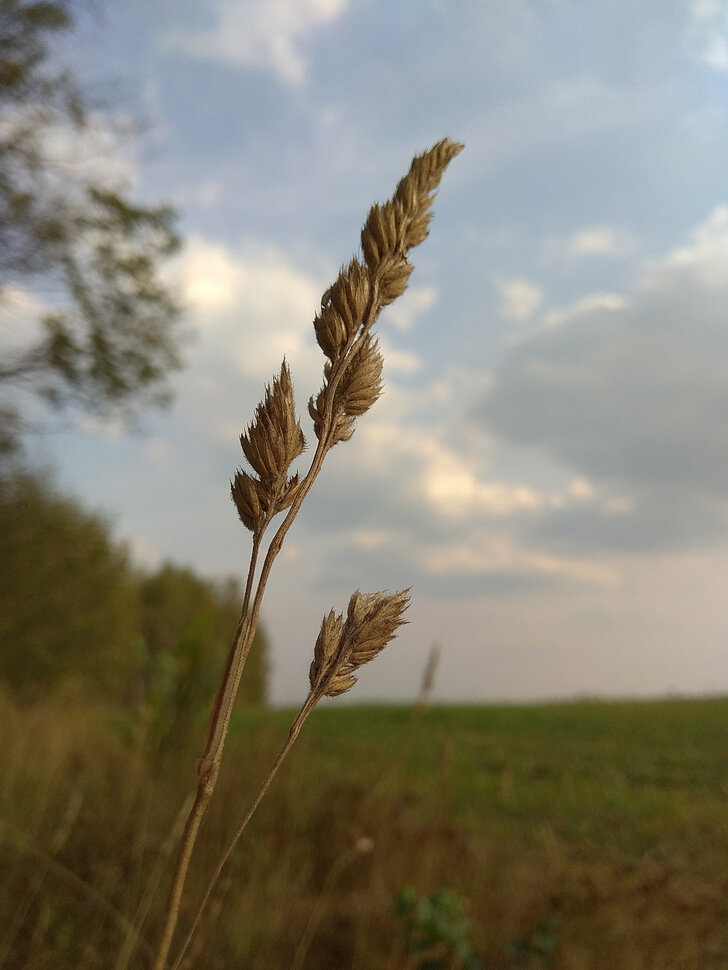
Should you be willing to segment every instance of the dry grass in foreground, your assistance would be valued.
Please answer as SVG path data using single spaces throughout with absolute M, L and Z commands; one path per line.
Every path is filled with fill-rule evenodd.
M 555 970 L 722 970 L 728 963 L 728 763 L 724 738 L 728 699 L 643 704 L 574 704 L 526 708 L 434 708 L 419 716 L 407 707 L 323 709 L 312 716 L 298 756 L 284 767 L 215 892 L 188 965 L 216 970 L 402 970 L 418 966 L 406 953 L 394 901 L 406 884 L 425 894 L 447 887 L 465 901 L 480 965 L 487 970 L 551 967 Z M 179 751 L 163 768 L 118 738 L 108 712 L 51 700 L 23 711 L 4 697 L 0 701 L 0 735 L 5 740 L 0 784 L 0 970 L 105 970 L 116 966 L 141 901 L 151 905 L 142 943 L 129 967 L 148 970 L 163 906 L 150 887 L 171 847 L 168 838 L 192 750 Z M 290 712 L 243 712 L 235 721 L 210 821 L 198 845 L 202 871 L 216 862 L 241 801 L 256 789 L 287 728 Z M 527 945 L 544 921 L 556 916 L 553 946 L 543 958 Z M 203 887 L 194 870 L 190 878 L 193 897 Z

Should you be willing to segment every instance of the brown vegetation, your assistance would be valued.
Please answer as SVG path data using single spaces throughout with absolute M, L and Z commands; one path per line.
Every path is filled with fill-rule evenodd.
M 401 926 L 395 916 L 395 898 L 405 884 L 427 893 L 445 887 L 459 893 L 467 907 L 480 960 L 486 970 L 518 968 L 508 948 L 552 914 L 559 918 L 551 961 L 520 965 L 565 970 L 643 970 L 719 970 L 728 961 L 728 849 L 720 732 L 728 704 L 674 701 L 671 705 L 611 705 L 500 712 L 431 709 L 419 717 L 405 708 L 324 710 L 312 716 L 297 757 L 285 764 L 211 899 L 187 967 L 260 970 L 403 970 L 417 965 L 406 957 Z M 106 712 L 52 700 L 22 710 L 3 696 L 0 709 L 4 754 L 0 780 L 0 969 L 97 970 L 148 969 L 163 903 L 154 891 L 172 849 L 170 837 L 180 789 L 188 775 L 192 747 L 173 751 L 162 774 L 141 749 L 119 739 Z M 189 880 L 193 899 L 204 889 L 201 874 L 214 866 L 244 800 L 263 777 L 285 731 L 288 712 L 259 713 L 235 722 L 219 787 Z M 124 946 L 143 900 L 150 908 L 138 948 L 127 964 Z M 565 721 L 583 724 L 583 731 L 561 734 Z

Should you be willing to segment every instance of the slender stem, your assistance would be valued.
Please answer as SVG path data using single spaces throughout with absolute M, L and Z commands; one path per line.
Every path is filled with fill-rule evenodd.
M 288 530 L 306 494 L 322 465 L 327 446 L 320 441 L 308 472 L 289 512 L 270 544 L 258 583 L 251 611 L 249 605 L 262 530 L 254 536 L 243 607 L 234 639 L 229 652 L 225 670 L 219 686 L 211 714 L 205 748 L 196 766 L 200 779 L 196 796 L 186 824 L 179 858 L 169 897 L 162 939 L 152 970 L 164 970 L 178 918 L 182 893 L 192 853 L 199 829 L 215 787 L 234 702 L 242 673 L 256 630 L 264 591 L 270 571 Z
M 199 828 L 213 792 L 217 772 L 213 767 L 199 782 L 194 802 L 186 823 L 180 852 L 169 898 L 164 929 L 152 970 L 165 970 L 168 956 L 178 917 L 182 893 L 190 860 Z
M 189 947 L 212 892 L 228 860 L 267 791 L 284 759 L 296 740 L 304 723 L 321 696 L 319 692 L 311 690 L 290 729 L 287 739 L 278 754 L 257 794 L 219 861 L 210 879 L 184 943 L 171 969 L 178 970 Z
M 317 447 L 308 470 L 283 521 L 270 542 L 261 570 L 251 608 L 250 603 L 260 543 L 267 521 L 261 530 L 253 534 L 253 543 L 241 616 L 212 709 L 204 751 L 196 766 L 200 780 L 194 803 L 187 821 L 177 867 L 170 894 L 162 939 L 153 970 L 165 970 L 166 963 L 178 917 L 182 893 L 191 856 L 200 826 L 215 787 L 232 711 L 243 669 L 253 641 L 270 572 L 290 528 L 315 480 L 332 445 L 333 414 L 336 385 L 343 375 L 347 362 L 359 347 L 378 312 L 377 302 L 372 294 L 358 338 L 353 340 L 331 374 L 329 396 Z M 297 736 L 303 721 L 315 704 L 316 699 L 307 710 L 311 693 L 292 728 L 291 733 L 257 799 L 225 854 L 203 900 L 203 907 L 219 873 L 285 755 Z M 202 906 L 178 961 L 182 958 L 201 913 Z
M 114 970 L 126 970 L 134 952 L 150 907 L 168 859 L 183 834 L 185 821 L 188 816 L 194 800 L 194 792 L 190 794 L 184 802 L 169 834 L 162 845 L 153 869 L 126 935 L 116 963 Z M 153 957 L 155 952 L 150 948 Z
M 204 751 L 195 766 L 201 778 L 214 762 L 219 763 L 234 701 L 240 679 L 255 633 L 255 625 L 249 623 L 249 605 L 260 544 L 264 529 L 254 534 L 244 596 L 238 625 L 228 655 L 225 668 L 212 707 Z
M 197 765 L 200 776 L 196 795 L 186 822 L 176 869 L 168 901 L 163 934 L 152 970 L 164 970 L 177 922 L 182 893 L 192 853 L 199 829 L 215 787 L 219 768 L 220 756 L 230 718 L 231 708 L 248 651 L 245 647 L 249 634 L 251 644 L 253 638 L 247 621 L 251 594 L 262 532 L 253 535 L 253 543 L 240 619 L 228 656 L 225 670 L 212 709 L 204 752 Z

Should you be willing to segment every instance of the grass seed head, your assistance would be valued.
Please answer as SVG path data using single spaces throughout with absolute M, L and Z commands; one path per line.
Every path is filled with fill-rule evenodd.
M 404 623 L 403 615 L 409 604 L 409 589 L 393 594 L 383 592 L 364 594 L 357 590 L 350 599 L 344 629 L 344 637 L 351 645 L 347 661 L 354 669 L 370 661 L 395 637 L 398 627 Z
M 231 494 L 241 520 L 246 527 L 254 532 L 264 527 L 267 517 L 288 508 L 292 503 L 299 485 L 298 475 L 287 478 L 288 467 L 305 449 L 305 439 L 295 413 L 295 404 L 289 368 L 284 358 L 279 374 L 266 389 L 264 400 L 257 406 L 253 422 L 240 437 L 241 447 L 257 478 L 242 470 L 238 471 L 231 485 Z
M 370 298 L 370 278 L 366 267 L 358 259 L 352 259 L 347 267 L 341 269 L 336 281 L 326 292 L 322 298 L 322 308 L 320 314 L 313 320 L 317 340 L 326 356 L 332 361 L 338 358 L 345 348 L 347 343 L 353 340 L 365 316 Z
M 322 295 L 321 310 L 314 320 L 316 338 L 328 360 L 324 370 L 324 384 L 317 396 L 309 400 L 309 412 L 318 440 L 326 433 L 328 447 L 352 437 L 355 418 L 367 411 L 381 394 L 382 355 L 368 334 L 382 308 L 390 304 L 405 292 L 413 269 L 407 258 L 407 252 L 427 237 L 435 191 L 448 164 L 464 147 L 446 138 L 413 160 L 408 174 L 399 182 L 394 197 L 386 203 L 372 205 L 361 233 L 361 247 L 365 262 L 355 259 L 341 269 L 335 283 Z
M 398 629 L 405 622 L 403 615 L 409 604 L 409 589 L 393 594 L 382 592 L 364 594 L 357 590 L 350 598 L 345 621 L 332 610 L 324 618 L 314 651 L 314 660 L 310 669 L 311 689 L 320 691 L 322 696 L 337 696 L 349 690 L 357 682 L 356 671 L 364 664 L 374 659 L 395 636 Z
M 249 463 L 264 484 L 276 487 L 284 480 L 290 465 L 305 449 L 305 438 L 295 414 L 295 405 L 289 367 L 284 359 L 279 377 L 273 377 L 272 386 L 267 386 L 264 401 L 257 405 L 254 420 L 240 438 L 241 447 Z
M 336 392 L 336 410 L 352 417 L 361 416 L 375 403 L 382 391 L 381 375 L 383 366 L 383 360 L 377 340 L 367 334 L 359 349 L 354 353 L 344 373 Z
M 310 667 L 309 676 L 311 687 L 315 688 L 320 679 L 333 671 L 337 663 L 341 642 L 341 637 L 343 629 L 343 619 L 341 613 L 337 616 L 333 609 L 323 618 L 320 631 L 314 649 L 314 658 Z
M 261 482 L 242 470 L 238 470 L 231 484 L 231 495 L 237 509 L 240 520 L 251 532 L 255 532 L 262 524 L 268 507 L 268 496 L 265 488 Z

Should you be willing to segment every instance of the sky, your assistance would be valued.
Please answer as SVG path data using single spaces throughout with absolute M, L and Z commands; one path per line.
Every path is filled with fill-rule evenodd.
M 185 247 L 167 275 L 185 305 L 185 369 L 173 378 L 175 401 L 170 411 L 145 414 L 140 432 L 82 417 L 33 448 L 56 468 L 60 484 L 109 516 L 137 562 L 153 569 L 167 558 L 211 577 L 245 574 L 250 540 L 229 498 L 229 480 L 244 460 L 237 440 L 284 354 L 291 368 L 305 435 L 314 440 L 305 405 L 320 386 L 323 361 L 311 324 L 323 292 L 358 248 L 360 229 L 371 203 L 388 199 L 413 157 L 446 135 L 466 144 L 443 177 L 429 239 L 410 255 L 415 268 L 407 294 L 383 313 L 376 328 L 384 354 L 384 393 L 347 443 L 335 447 L 290 533 L 273 573 L 262 614 L 272 645 L 271 698 L 276 704 L 301 700 L 322 615 L 344 610 L 352 591 L 413 588 L 408 627 L 362 674 L 350 700 L 413 699 L 433 642 L 443 645 L 433 696 L 442 701 L 499 701 L 581 696 L 643 696 L 728 690 L 728 16 L 724 0 L 213 0 L 130 0 L 91 6 L 64 51 L 76 70 L 124 113 L 143 122 L 140 140 L 76 147 L 145 202 L 168 201 L 178 209 Z

